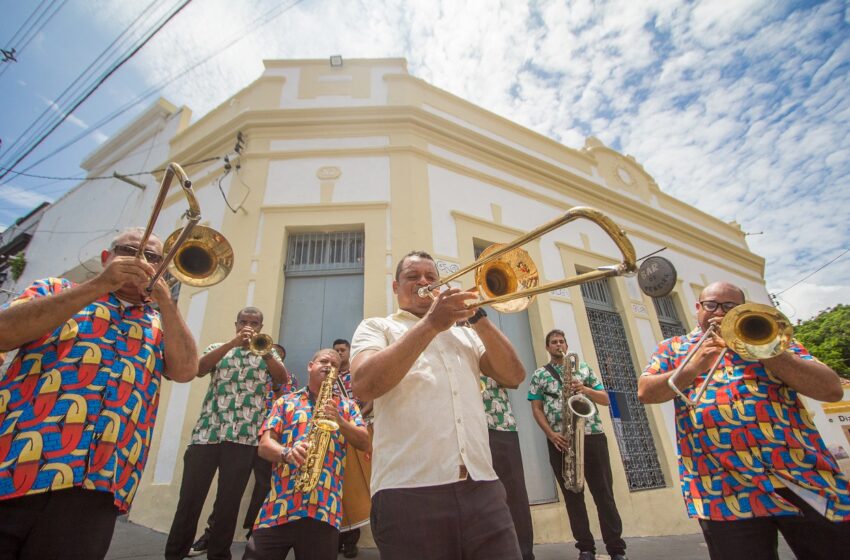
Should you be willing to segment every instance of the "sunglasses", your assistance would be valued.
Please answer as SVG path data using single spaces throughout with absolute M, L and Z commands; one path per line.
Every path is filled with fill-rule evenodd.
M 115 255 L 128 257 L 137 255 L 139 249 L 140 248 L 128 245 L 115 245 L 112 250 Z M 162 262 L 163 256 L 152 251 L 145 250 L 143 253 L 146 261 L 152 264 L 158 264 Z
M 720 306 L 724 312 L 729 312 L 729 311 L 741 304 L 734 302 L 727 302 L 705 301 L 701 301 L 700 304 L 706 311 L 711 312 L 715 312 Z

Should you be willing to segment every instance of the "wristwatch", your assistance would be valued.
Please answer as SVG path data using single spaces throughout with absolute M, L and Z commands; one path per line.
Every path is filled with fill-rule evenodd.
M 487 317 L 486 311 L 481 307 L 479 307 L 474 315 L 468 319 L 468 324 L 473 325 L 479 321 L 482 317 Z

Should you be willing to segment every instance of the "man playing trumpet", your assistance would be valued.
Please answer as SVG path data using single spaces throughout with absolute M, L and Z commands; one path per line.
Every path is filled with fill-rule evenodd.
M 184 457 L 184 467 L 178 505 L 166 545 L 165 555 L 167 559 L 179 560 L 188 555 L 194 539 L 201 511 L 214 475 L 218 470 L 218 481 L 207 552 L 209 560 L 229 559 L 240 502 L 250 476 L 258 444 L 258 432 L 263 420 L 269 378 L 278 385 L 287 383 L 289 375 L 276 351 L 271 349 L 260 354 L 251 350 L 254 337 L 262 331 L 263 313 L 255 307 L 246 307 L 238 313 L 235 325 L 235 336 L 228 342 L 210 344 L 199 361 L 198 376 L 211 375 L 210 384 Z
M 704 288 L 696 305 L 698 327 L 693 332 L 661 342 L 638 382 L 639 399 L 645 403 L 659 403 L 675 399 L 681 485 L 689 517 L 698 518 L 712 559 L 735 560 L 777 559 L 777 531 L 781 532 L 798 558 L 823 559 L 840 557 L 850 549 L 850 493 L 848 481 L 822 440 L 798 394 L 825 401 L 837 401 L 844 395 L 836 372 L 814 359 L 802 345 L 792 340 L 787 349 L 772 356 L 748 361 L 726 346 L 737 342 L 712 333 L 695 349 L 711 325 L 720 325 L 727 313 L 744 304 L 744 293 L 738 286 L 719 281 Z M 709 380 L 703 398 L 694 398 L 709 369 L 719 360 L 717 369 Z

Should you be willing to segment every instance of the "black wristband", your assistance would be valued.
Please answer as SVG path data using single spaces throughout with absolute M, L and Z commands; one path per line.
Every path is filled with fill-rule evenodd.
M 487 317 L 486 311 L 481 307 L 479 307 L 474 315 L 468 319 L 468 324 L 473 325 L 479 321 L 482 317 Z

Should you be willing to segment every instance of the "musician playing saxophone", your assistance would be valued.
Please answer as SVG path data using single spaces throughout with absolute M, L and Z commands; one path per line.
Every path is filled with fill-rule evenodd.
M 334 349 L 324 349 L 317 352 L 307 366 L 309 379 L 306 387 L 277 399 L 261 430 L 259 454 L 274 464 L 271 489 L 261 508 L 243 558 L 253 560 L 284 558 L 292 548 L 296 559 L 333 560 L 337 555 L 341 515 L 342 477 L 345 466 L 347 441 L 356 448 L 366 450 L 369 445 L 369 437 L 358 407 L 353 400 L 335 394 L 325 381 L 332 369 L 339 370 L 340 356 Z M 338 425 L 338 430 L 331 432 L 326 452 L 317 458 L 321 467 L 315 487 L 308 491 L 299 491 L 297 483 L 311 453 L 309 432 L 316 429 L 313 419 L 317 415 Z
M 595 558 L 595 543 L 590 527 L 583 491 L 574 492 L 566 487 L 563 475 L 563 456 L 567 443 L 562 434 L 562 383 L 570 377 L 570 367 L 565 362 L 568 347 L 563 330 L 552 330 L 546 336 L 546 349 L 550 356 L 550 362 L 534 372 L 529 388 L 528 398 L 531 402 L 534 418 L 547 437 L 550 463 L 563 494 L 572 532 L 579 550 L 579 560 L 591 560 Z M 622 522 L 614 500 L 611 468 L 607 442 L 597 411 L 587 419 L 585 426 L 584 459 L 585 481 L 597 507 L 602 535 L 608 553 L 613 560 L 625 560 L 625 543 L 622 538 Z M 572 394 L 582 394 L 598 405 L 609 406 L 609 398 L 601 382 L 585 362 L 579 362 L 575 375 L 570 381 Z

